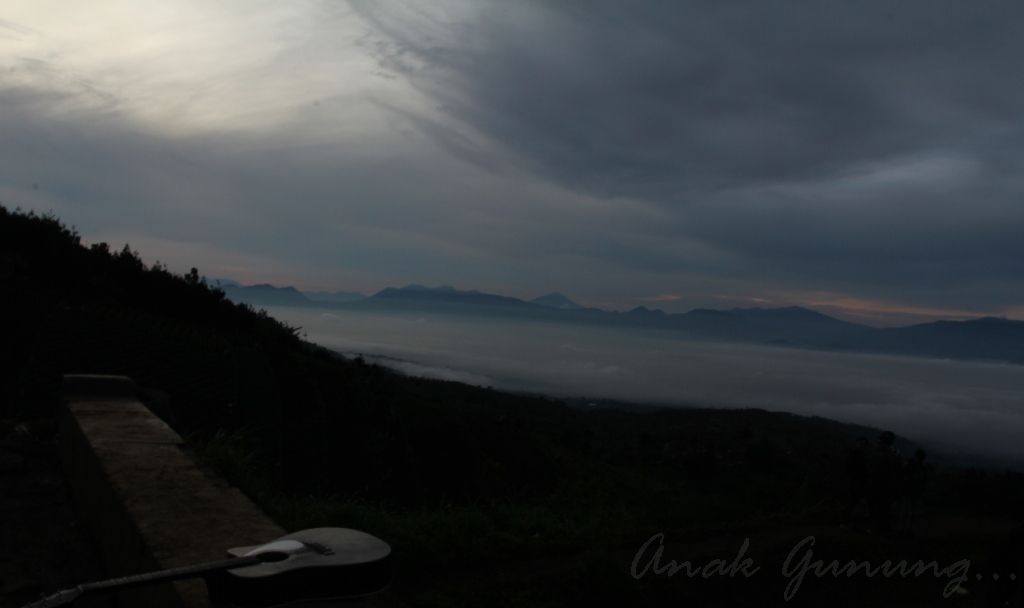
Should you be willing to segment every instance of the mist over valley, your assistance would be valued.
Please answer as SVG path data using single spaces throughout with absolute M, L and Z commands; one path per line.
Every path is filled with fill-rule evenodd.
M 503 389 L 572 397 L 602 398 L 669 406 L 753 407 L 823 417 L 892 430 L 949 457 L 979 457 L 1003 462 L 1024 463 L 1019 437 L 1024 436 L 1024 367 L 1015 364 L 959 361 L 902 356 L 827 352 L 763 345 L 693 341 L 667 330 L 587 326 L 489 317 L 466 317 L 410 311 L 389 313 L 270 306 L 272 315 L 302 329 L 309 340 L 349 355 L 364 354 L 376 362 L 411 375 L 444 379 Z

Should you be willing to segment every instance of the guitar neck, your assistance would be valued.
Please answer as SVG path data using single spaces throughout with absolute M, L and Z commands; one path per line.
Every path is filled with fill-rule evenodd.
M 121 577 L 79 585 L 73 588 L 61 591 L 23 607 L 26 608 L 54 608 L 70 603 L 83 596 L 111 593 L 156 583 L 173 581 L 197 577 L 214 572 L 246 567 L 264 563 L 260 556 L 250 556 L 213 561 L 204 563 Z
M 84 584 L 80 586 L 85 594 L 93 594 L 113 592 L 154 583 L 172 581 L 196 577 L 212 572 L 246 567 L 262 563 L 261 558 L 253 556 L 227 559 L 139 574 L 115 578 L 102 581 Z

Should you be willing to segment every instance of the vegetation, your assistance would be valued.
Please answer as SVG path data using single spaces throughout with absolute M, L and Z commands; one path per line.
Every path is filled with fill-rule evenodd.
M 179 277 L 158 263 L 148 268 L 130 247 L 83 246 L 78 235 L 53 217 L 0 209 L 0 320 L 5 338 L 0 353 L 0 419 L 52 418 L 61 373 L 122 373 L 136 378 L 150 407 L 189 438 L 196 455 L 251 495 L 286 528 L 334 525 L 357 527 L 383 537 L 395 546 L 401 567 L 394 591 L 412 605 L 650 605 L 717 598 L 730 605 L 781 603 L 784 581 L 770 573 L 750 581 L 631 578 L 628 568 L 640 544 L 659 531 L 678 544 L 680 560 L 734 555 L 742 539 L 749 536 L 759 560 L 782 559 L 795 541 L 809 533 L 828 540 L 842 557 L 867 556 L 987 559 L 1012 528 L 1024 504 L 1024 482 L 1016 473 L 938 469 L 927 492 L 928 516 L 915 537 L 877 537 L 838 527 L 847 491 L 844 469 L 852 439 L 877 432 L 820 419 L 751 410 L 670 410 L 584 406 L 441 381 L 408 378 L 358 359 L 346 359 L 300 339 L 299 332 L 210 288 L 196 270 Z M 807 602 L 836 594 L 856 606 L 881 594 L 919 604 L 937 601 L 942 585 L 914 580 L 895 587 L 864 585 L 863 580 L 807 589 Z

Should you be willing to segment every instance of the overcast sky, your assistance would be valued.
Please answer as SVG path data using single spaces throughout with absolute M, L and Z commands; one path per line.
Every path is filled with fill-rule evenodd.
M 756 2 L 488 1 L 377 2 L 142 0 L 73 2 L 5 0 L 0 11 L 0 200 L 9 207 L 55 212 L 91 241 L 129 242 L 145 259 L 240 281 L 371 292 L 389 285 L 442 283 L 524 297 L 559 290 L 587 304 L 618 308 L 646 305 L 678 311 L 700 306 L 804 305 L 879 324 L 994 314 L 1024 319 L 1024 38 L 1019 32 L 1024 6 L 1016 2 Z

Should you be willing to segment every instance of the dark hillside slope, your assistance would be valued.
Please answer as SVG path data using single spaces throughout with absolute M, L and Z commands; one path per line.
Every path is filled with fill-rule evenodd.
M 0 207 L 0 280 L 3 286 L 0 309 L 4 333 L 1 415 L 23 410 L 43 415 L 52 406 L 61 373 L 73 370 L 131 373 L 145 384 L 173 389 L 180 399 L 196 404 L 181 413 L 216 418 L 213 412 L 226 406 L 208 392 L 223 393 L 231 379 L 232 359 L 224 355 L 245 351 L 270 351 L 303 348 L 295 330 L 251 309 L 231 303 L 219 291 L 209 289 L 194 272 L 181 278 L 160 267 L 147 268 L 128 247 L 112 253 L 105 244 L 83 247 L 77 235 L 53 218 L 13 213 Z

